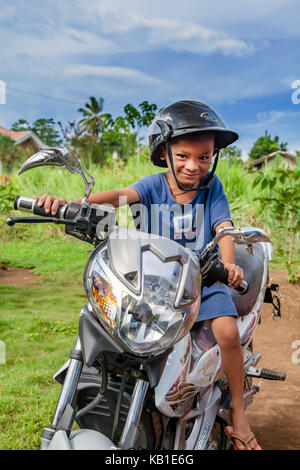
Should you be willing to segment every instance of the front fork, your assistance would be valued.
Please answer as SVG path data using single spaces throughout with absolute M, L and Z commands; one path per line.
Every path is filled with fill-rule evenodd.
M 41 450 L 47 449 L 55 433 L 60 430 L 65 431 L 69 437 L 75 419 L 76 413 L 77 390 L 81 372 L 83 365 L 83 359 L 80 341 L 78 337 L 75 347 L 70 354 L 70 362 L 62 388 L 54 416 L 51 425 L 42 431 L 41 446 Z M 144 402 L 149 384 L 146 380 L 137 379 L 133 393 L 131 402 L 128 414 L 119 445 L 119 449 L 127 449 L 134 448 L 139 438 L 139 426 Z
M 47 449 L 56 431 L 65 430 L 69 436 L 74 422 L 76 410 L 77 388 L 83 364 L 83 359 L 80 341 L 78 337 L 75 347 L 70 354 L 70 362 L 55 412 L 51 425 L 42 431 L 41 446 L 42 450 Z

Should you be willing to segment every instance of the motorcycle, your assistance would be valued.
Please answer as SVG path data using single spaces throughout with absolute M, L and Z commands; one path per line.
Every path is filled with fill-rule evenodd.
M 18 174 L 38 166 L 51 165 L 65 167 L 72 173 L 79 173 L 85 182 L 85 195 L 81 202 L 72 202 L 60 208 L 55 216 L 47 214 L 36 199 L 17 196 L 13 209 L 29 211 L 39 217 L 9 217 L 7 222 L 11 227 L 16 223 L 53 223 L 65 225 L 66 233 L 92 245 L 93 249 L 84 271 L 84 285 L 88 300 L 80 313 L 77 340 L 68 360 L 53 377 L 62 387 L 52 422 L 42 431 L 41 449 L 56 450 L 132 450 L 211 450 L 232 448 L 224 429 L 230 424 L 230 393 L 221 363 L 220 350 L 208 321 L 196 323 L 203 285 L 209 286 L 218 281 L 226 284 L 228 274 L 218 254 L 217 245 L 224 236 L 231 236 L 235 244 L 236 263 L 244 269 L 245 281 L 236 289 L 229 289 L 239 315 L 237 320 L 244 360 L 244 400 L 245 408 L 252 402 L 262 383 L 253 386 L 252 378 L 285 380 L 285 373 L 256 367 L 261 355 L 252 351 L 253 337 L 260 320 L 263 301 L 274 303 L 274 316 L 280 316 L 279 285 L 269 285 L 268 264 L 272 257 L 272 244 L 266 233 L 257 227 L 223 228 L 199 255 L 172 240 L 136 230 L 119 227 L 116 221 L 116 211 L 113 207 L 89 204 L 88 199 L 94 184 L 94 179 L 64 147 L 42 149 L 23 164 Z M 80 429 L 73 430 L 75 422 Z

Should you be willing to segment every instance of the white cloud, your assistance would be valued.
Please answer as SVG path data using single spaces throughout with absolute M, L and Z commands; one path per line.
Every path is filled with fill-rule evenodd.
M 59 58 L 63 56 L 84 53 L 88 54 L 95 53 L 105 53 L 114 52 L 116 48 L 112 41 L 108 39 L 100 37 L 93 32 L 85 31 L 81 31 L 75 28 L 66 26 L 56 31 L 51 28 L 45 29 L 44 34 L 35 34 L 27 32 L 4 31 L 0 32 L 0 43 L 7 45 L 1 51 L 1 58 L 5 57 L 9 58 L 13 55 L 15 60 L 16 56 L 21 55 L 26 55 L 36 59 L 42 59 L 47 60 L 51 57 Z
M 64 70 L 65 73 L 74 76 L 81 76 L 85 75 L 96 76 L 111 78 L 124 79 L 128 80 L 135 82 L 141 82 L 145 84 L 156 85 L 160 84 L 161 80 L 143 73 L 136 69 L 131 68 L 127 68 L 115 66 L 97 66 L 91 65 L 80 64 L 72 66 L 66 67 Z
M 253 52 L 253 46 L 248 44 L 244 41 L 240 41 L 223 32 L 208 28 L 198 24 L 189 21 L 185 22 L 179 20 L 175 20 L 160 18 L 156 18 L 148 19 L 135 16 L 136 22 L 139 26 L 143 26 L 149 29 L 149 45 L 163 46 L 167 45 L 172 49 L 179 51 L 187 51 L 206 55 L 218 52 L 228 55 L 238 56 L 247 55 Z
M 284 120 L 285 122 L 292 118 L 298 118 L 299 120 L 300 115 L 300 111 L 272 110 L 265 112 L 261 112 L 257 113 L 258 122 L 248 124 L 243 127 L 246 129 L 255 131 L 256 130 L 263 130 L 272 125 L 280 121 Z

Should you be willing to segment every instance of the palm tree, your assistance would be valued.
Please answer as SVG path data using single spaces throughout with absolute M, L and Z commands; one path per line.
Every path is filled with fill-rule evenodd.
M 98 101 L 94 96 L 89 98 L 90 102 L 85 104 L 85 108 L 79 108 L 78 111 L 83 114 L 83 117 L 78 123 L 82 128 L 84 130 L 96 137 L 98 137 L 100 132 L 104 129 L 105 125 L 105 119 L 106 115 L 102 114 L 103 109 L 104 99 L 100 97 Z

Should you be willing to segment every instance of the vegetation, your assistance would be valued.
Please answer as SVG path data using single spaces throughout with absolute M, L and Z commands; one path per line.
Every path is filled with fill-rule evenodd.
M 276 229 L 276 238 L 283 242 L 277 247 L 279 252 L 284 257 L 286 267 L 289 273 L 288 280 L 293 283 L 300 280 L 299 259 L 299 250 L 297 251 L 297 246 L 299 249 L 300 214 L 300 170 L 296 169 L 284 168 L 279 165 L 267 172 L 261 172 L 256 178 L 253 183 L 253 187 L 259 186 L 267 191 L 267 194 L 259 194 L 255 199 L 260 201 L 262 209 L 268 207 L 268 212 L 272 218 L 274 226 L 273 233 Z
M 22 151 L 18 147 L 14 146 L 14 142 L 9 138 L 0 134 L 0 168 L 2 163 L 2 165 L 5 172 L 11 172 L 15 166 L 21 162 L 24 157 Z
M 26 120 L 20 119 L 12 125 L 12 130 L 17 131 L 23 131 L 30 130 L 34 132 L 38 136 L 42 142 L 48 146 L 54 146 L 58 145 L 62 143 L 59 132 L 56 127 L 56 124 L 52 118 L 47 119 L 43 118 L 39 118 L 30 125 Z
M 253 145 L 252 149 L 250 150 L 249 157 L 250 160 L 254 160 L 267 155 L 273 152 L 278 151 L 287 151 L 287 143 L 279 142 L 279 138 L 277 135 L 273 139 L 266 131 L 265 135 L 258 138 Z

